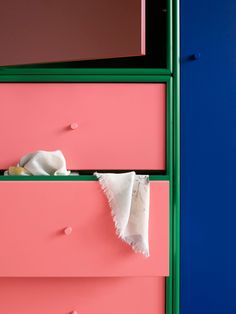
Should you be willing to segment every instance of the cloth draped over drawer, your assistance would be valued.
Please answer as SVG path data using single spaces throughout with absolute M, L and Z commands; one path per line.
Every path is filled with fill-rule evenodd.
M 103 174 L 95 172 L 94 174 L 98 178 L 103 190 L 107 196 L 115 226 L 117 234 L 120 238 L 131 246 L 135 252 L 139 252 L 149 257 L 148 229 L 149 219 L 150 186 L 149 181 L 149 175 L 138 175 L 133 171 L 131 172 L 118 174 L 110 173 Z

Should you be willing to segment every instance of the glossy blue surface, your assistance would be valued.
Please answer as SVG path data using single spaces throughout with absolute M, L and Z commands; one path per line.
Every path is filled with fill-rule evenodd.
M 182 184 L 181 201 L 181 314 L 236 314 L 236 183 L 236 49 L 236 0 L 219 1 L 201 0 L 182 0 L 181 5 L 181 109 L 181 180 Z M 202 57 L 195 61 L 191 60 L 190 56 L 198 51 Z

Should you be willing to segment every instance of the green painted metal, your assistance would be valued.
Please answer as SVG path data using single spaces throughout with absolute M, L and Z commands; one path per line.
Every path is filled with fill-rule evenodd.
M 170 75 L 171 73 L 169 68 L 164 69 L 157 68 L 159 69 L 151 68 L 141 68 L 137 69 L 127 68 L 83 68 L 74 69 L 76 68 L 31 68 L 7 67 L 0 67 L 0 75 L 57 75 L 55 76 L 62 75 Z M 170 53 L 167 60 L 170 65 Z M 170 43 L 167 45 L 170 46 Z
M 70 83 L 71 82 L 79 82 L 83 83 L 90 82 L 108 82 L 106 83 L 116 82 L 167 82 L 171 76 L 163 75 L 118 75 L 73 75 L 66 74 L 56 75 L 24 75 L 26 74 L 18 75 L 0 75 L 0 82 L 28 82 L 37 83 L 39 82 L 44 83 L 53 82 L 51 83 L 57 82 L 61 83 L 66 82 Z
M 180 314 L 180 67 L 179 28 L 179 0 L 170 1 L 170 12 L 171 10 L 169 26 L 173 31 L 170 31 L 171 37 L 170 53 L 172 53 L 172 63 L 169 68 L 173 74 L 172 99 L 173 100 L 172 115 L 170 118 L 170 129 L 173 125 L 173 130 L 169 129 L 171 142 L 170 144 L 171 150 L 169 155 L 172 160 L 170 162 L 170 170 L 169 174 L 170 180 L 170 276 L 166 280 L 166 314 Z
M 173 214 L 173 314 L 180 314 L 180 14 L 179 10 L 180 10 L 179 0 L 173 0 L 174 7 L 173 22 L 173 30 L 174 34 L 173 39 L 173 51 L 174 59 L 173 57 L 174 81 L 173 89 L 174 117 L 174 149 L 173 153 L 174 161 L 173 178 L 174 188 L 173 201 L 174 199 Z
M 169 175 L 170 189 L 170 205 L 169 226 L 170 233 L 169 236 L 169 275 L 166 279 L 166 314 L 172 314 L 173 296 L 173 271 L 172 273 L 173 265 L 173 121 L 173 78 L 170 78 L 169 82 L 167 86 L 167 122 L 168 120 L 166 132 L 167 138 L 167 152 L 166 156 L 167 160 L 167 174 Z
M 97 181 L 97 180 L 96 176 L 92 175 L 81 175 L 61 176 L 2 176 L 4 175 L 0 176 L 0 181 Z M 150 181 L 169 181 L 169 176 L 165 175 L 150 175 Z
M 172 0 L 167 0 L 167 68 L 170 73 L 173 73 L 173 7 Z

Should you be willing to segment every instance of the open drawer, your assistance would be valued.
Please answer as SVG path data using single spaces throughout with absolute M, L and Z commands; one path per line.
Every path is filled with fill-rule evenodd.
M 73 277 L 80 276 L 84 277 L 107 276 L 168 276 L 169 272 L 169 181 L 151 181 L 150 202 L 149 240 L 150 246 L 150 257 L 146 258 L 136 253 L 116 235 L 115 230 L 107 200 L 97 181 L 11 181 L 5 182 L 1 181 L 0 186 L 1 207 L 0 216 L 0 277 L 51 276 Z
M 31 83 L 5 83 L 0 85 L 0 101 L 1 105 L 0 138 L 1 153 L 0 158 L 0 170 L 16 164 L 23 155 L 38 150 L 62 150 L 66 158 L 68 168 L 75 170 L 157 170 L 164 171 L 166 167 L 166 84 L 159 83 Z

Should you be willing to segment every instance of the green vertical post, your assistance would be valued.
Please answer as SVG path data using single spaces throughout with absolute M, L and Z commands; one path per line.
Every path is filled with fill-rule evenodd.
M 166 314 L 172 314 L 173 298 L 173 270 L 172 272 L 173 264 L 173 80 L 170 76 L 167 86 L 167 115 L 166 142 L 167 147 L 166 152 L 166 163 L 167 173 L 169 177 L 170 187 L 170 196 L 169 200 L 170 204 L 169 211 L 169 275 L 166 279 Z
M 173 267 L 173 314 L 180 314 L 180 23 L 179 0 L 174 0 L 173 9 L 173 57 L 173 76 L 174 84 L 173 91 L 174 99 L 173 97 L 174 105 L 174 170 L 173 175 L 174 183 L 174 187 L 173 222 L 173 244 L 174 248 L 173 255 L 174 260 Z

